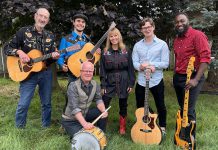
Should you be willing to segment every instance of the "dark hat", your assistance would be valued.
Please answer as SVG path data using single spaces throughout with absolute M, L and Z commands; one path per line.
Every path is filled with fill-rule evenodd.
M 80 18 L 84 19 L 87 24 L 88 18 L 88 17 L 83 14 L 79 13 L 80 14 L 75 14 L 72 19 L 73 19 L 74 22 L 76 20 L 74 19 Z

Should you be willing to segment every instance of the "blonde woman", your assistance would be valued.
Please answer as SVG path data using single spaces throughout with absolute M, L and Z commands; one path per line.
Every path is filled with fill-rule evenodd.
M 126 130 L 127 103 L 128 95 L 131 92 L 134 85 L 135 81 L 134 69 L 131 57 L 131 53 L 128 52 L 124 43 L 123 42 L 122 36 L 120 32 L 116 27 L 109 32 L 107 39 L 106 46 L 103 53 L 102 54 L 100 64 L 100 73 L 101 87 L 103 96 L 102 98 L 105 104 L 106 109 L 108 107 L 112 98 L 116 95 L 118 96 L 119 100 L 119 104 L 120 112 L 119 110 L 120 118 L 120 122 L 119 120 L 120 126 L 119 133 L 121 134 L 125 134 Z

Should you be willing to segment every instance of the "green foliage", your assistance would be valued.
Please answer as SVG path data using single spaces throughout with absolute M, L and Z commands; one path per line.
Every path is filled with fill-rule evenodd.
M 59 132 L 62 109 L 65 103 L 65 96 L 67 80 L 62 78 L 58 80 L 61 88 L 61 90 L 53 91 L 52 100 L 52 124 L 50 128 L 44 129 L 41 126 L 41 119 L 40 104 L 37 90 L 33 100 L 31 103 L 28 114 L 27 125 L 26 129 L 16 129 L 14 123 L 14 116 L 18 100 L 19 100 L 18 83 L 16 83 L 6 79 L 0 79 L 0 127 L 0 149 L 15 150 L 45 150 L 49 149 L 53 150 L 57 150 L 61 149 L 66 150 L 70 149 L 70 141 L 68 136 Z M 179 107 L 176 98 L 174 90 L 172 86 L 172 72 L 164 72 L 165 90 L 165 97 L 167 109 L 167 134 L 165 142 L 159 146 L 146 146 L 138 144 L 134 144 L 131 139 L 130 132 L 131 128 L 136 121 L 135 114 L 135 97 L 134 93 L 130 94 L 128 101 L 127 135 L 121 136 L 118 133 L 119 121 L 118 123 L 119 116 L 118 111 L 119 113 L 118 99 L 114 98 L 111 103 L 112 107 L 109 111 L 109 117 L 106 136 L 108 140 L 107 150 L 147 150 L 155 150 L 159 149 L 168 150 L 180 150 L 180 148 L 176 148 L 173 142 L 173 138 L 175 130 L 176 114 Z M 204 94 L 199 96 L 196 107 L 197 117 L 197 149 L 202 150 L 200 149 L 218 150 L 217 142 L 218 126 L 217 106 L 217 96 Z M 149 94 L 149 102 L 152 108 L 156 111 L 154 101 L 150 93 Z M 98 80 L 99 76 L 94 78 Z

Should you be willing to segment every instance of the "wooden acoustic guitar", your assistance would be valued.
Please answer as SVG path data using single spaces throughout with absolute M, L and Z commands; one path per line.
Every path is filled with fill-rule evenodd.
M 25 80 L 29 75 L 32 72 L 38 72 L 42 70 L 46 67 L 45 63 L 43 61 L 52 57 L 52 53 L 51 53 L 44 55 L 43 56 L 42 52 L 36 49 L 32 49 L 27 55 L 30 57 L 30 61 L 27 63 L 22 63 L 22 62 L 19 57 L 15 56 L 7 56 L 7 67 L 9 75 L 9 76 L 13 81 L 17 81 L 17 82 Z M 56 52 L 62 53 L 70 51 L 77 50 L 81 48 L 80 45 L 74 45 L 64 49 Z
M 195 144 L 195 140 L 193 135 L 193 131 L 194 131 L 196 126 L 195 121 L 192 121 L 188 122 L 188 112 L 189 94 L 189 90 L 186 90 L 185 93 L 183 111 L 183 117 L 181 117 L 181 112 L 179 109 L 177 113 L 176 127 L 176 131 L 174 137 L 174 143 L 178 146 L 184 149 L 185 150 L 194 150 Z M 189 82 L 192 74 L 192 72 L 194 69 L 194 65 L 195 57 L 191 57 L 188 64 L 187 71 L 186 69 L 187 77 L 186 84 Z
M 136 115 L 137 121 L 134 125 L 131 130 L 131 137 L 134 143 L 138 143 L 147 145 L 160 144 L 162 140 L 162 133 L 160 128 L 156 123 L 158 115 L 156 114 L 151 114 L 149 111 L 148 97 L 149 87 L 149 83 L 151 71 L 150 69 L 146 69 L 145 72 L 146 80 L 145 93 L 144 108 L 138 108 L 135 113 Z
M 68 58 L 67 64 L 69 69 L 72 73 L 73 74 L 77 77 L 81 76 L 80 75 L 81 64 L 86 61 L 89 61 L 95 64 L 99 61 L 100 57 L 100 54 L 97 54 L 96 51 L 100 46 L 106 38 L 108 34 L 108 32 L 116 26 L 116 25 L 113 21 L 112 23 L 107 31 L 101 38 L 97 43 L 95 46 L 91 43 L 86 43 L 82 49 L 78 52 L 72 55 Z

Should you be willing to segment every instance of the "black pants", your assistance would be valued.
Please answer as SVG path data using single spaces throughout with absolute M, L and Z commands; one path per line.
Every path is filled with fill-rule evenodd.
M 191 120 L 196 121 L 196 116 L 195 107 L 197 99 L 198 96 L 203 85 L 205 79 L 204 76 L 202 76 L 197 86 L 189 90 L 189 96 L 188 113 L 188 120 L 191 121 Z M 187 76 L 182 74 L 174 74 L 173 81 L 174 87 L 177 97 L 178 102 L 180 106 L 181 112 L 183 112 L 184 99 L 185 93 L 185 87 Z M 192 77 L 190 78 L 192 78 L 196 75 L 192 75 Z
M 157 109 L 158 114 L 159 116 L 159 123 L 160 127 L 166 127 L 166 119 L 167 113 L 164 98 L 164 85 L 163 78 L 160 83 L 157 85 L 149 89 L 152 94 L 154 98 Z M 137 83 L 136 85 L 135 92 L 136 98 L 136 102 L 137 108 L 144 107 L 145 91 L 145 87 L 142 86 Z
M 122 117 L 126 117 L 127 115 L 127 106 L 128 106 L 127 102 L 127 98 L 119 98 L 119 109 L 120 109 L 119 113 Z M 104 95 L 102 98 L 104 102 L 105 106 L 105 108 L 109 108 L 108 107 L 110 104 L 112 98 L 110 97 L 108 97 Z
M 62 122 L 61 122 L 63 127 L 64 127 L 68 135 L 72 138 L 74 135 L 76 133 L 83 128 L 81 124 L 76 120 L 74 121 L 66 119 L 62 117 Z M 95 120 L 101 113 L 97 108 L 93 108 L 89 110 L 85 118 L 85 119 L 87 122 L 91 122 Z M 106 130 L 106 118 L 102 118 L 97 121 L 97 127 L 98 127 L 105 132 Z

